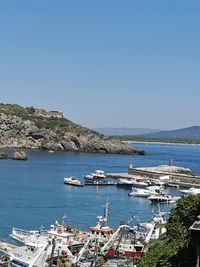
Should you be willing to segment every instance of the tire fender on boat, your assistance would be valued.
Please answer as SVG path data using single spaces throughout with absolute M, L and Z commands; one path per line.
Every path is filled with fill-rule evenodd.
M 64 257 L 67 257 L 67 251 L 63 251 L 62 253 Z

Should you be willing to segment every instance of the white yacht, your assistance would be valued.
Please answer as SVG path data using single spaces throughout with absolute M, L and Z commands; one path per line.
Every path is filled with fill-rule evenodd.
M 135 177 L 131 178 L 119 178 L 117 184 L 117 186 L 129 188 L 132 187 L 144 188 L 148 186 L 149 185 L 149 181 L 147 179 L 135 178 L 137 177 L 133 178 Z
M 130 196 L 138 197 L 142 197 L 146 198 L 152 194 L 157 194 L 161 192 L 162 188 L 158 186 L 149 186 L 145 188 L 134 188 L 133 186 L 132 190 L 133 191 L 128 194 Z
M 153 203 L 176 203 L 176 201 L 181 197 L 173 197 L 169 194 L 162 193 L 158 194 L 153 194 L 148 197 L 149 200 Z
M 196 188 L 192 187 L 186 190 L 178 190 L 181 192 L 185 194 L 192 195 L 196 195 L 200 194 L 200 188 Z
M 70 177 L 65 177 L 64 179 L 64 183 L 70 185 L 82 187 L 84 186 L 84 182 L 83 184 L 80 180 L 76 179 L 72 176 Z
M 91 173 L 87 175 L 82 176 L 87 180 L 98 179 L 105 179 L 106 177 L 105 172 L 102 170 L 94 170 L 96 171 Z

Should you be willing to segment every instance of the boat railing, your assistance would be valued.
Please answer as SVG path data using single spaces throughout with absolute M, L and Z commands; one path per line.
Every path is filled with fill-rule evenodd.
M 13 235 L 17 235 L 30 236 L 32 234 L 33 234 L 33 232 L 31 233 L 30 231 L 26 230 L 13 227 L 12 232 Z
M 37 261 L 35 264 L 37 266 L 44 266 L 45 263 L 48 257 L 47 253 L 48 252 L 44 251 L 41 256 Z

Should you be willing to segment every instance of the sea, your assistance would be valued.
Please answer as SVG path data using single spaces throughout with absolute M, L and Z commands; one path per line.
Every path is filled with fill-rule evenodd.
M 63 216 L 66 216 L 65 223 L 80 229 L 86 229 L 91 226 L 96 225 L 96 217 L 103 214 L 104 203 L 109 202 L 109 226 L 117 227 L 121 221 L 132 223 L 136 216 L 142 221 L 149 220 L 158 207 L 151 204 L 148 199 L 128 197 L 129 190 L 115 186 L 101 187 L 88 186 L 82 187 L 76 187 L 65 185 L 63 181 L 64 177 L 73 176 L 83 181 L 83 175 L 88 174 L 97 169 L 103 170 L 106 172 L 127 172 L 130 163 L 135 167 L 155 166 L 167 164 L 173 162 L 173 165 L 190 168 L 196 175 L 200 175 L 200 146 L 194 145 L 160 144 L 138 143 L 133 146 L 146 151 L 146 155 L 142 156 L 136 155 L 121 155 L 86 153 L 60 152 L 49 153 L 48 151 L 26 151 L 28 157 L 28 161 L 0 160 L 0 238 L 7 241 L 13 226 L 29 230 L 37 229 L 42 226 L 48 229 L 50 225 L 55 223 L 55 221 L 62 221 Z M 164 204 L 160 207 L 168 214 L 170 210 L 174 205 L 168 205 Z M 178 189 L 172 187 L 169 192 L 174 195 L 178 195 Z

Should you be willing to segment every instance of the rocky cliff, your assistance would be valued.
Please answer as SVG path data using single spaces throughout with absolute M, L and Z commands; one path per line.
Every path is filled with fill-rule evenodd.
M 120 154 L 144 154 L 144 151 L 139 151 L 123 143 L 116 139 L 104 136 L 74 123 L 64 118 L 59 118 L 54 116 L 48 111 L 45 116 L 44 110 L 38 116 L 38 108 L 37 111 L 37 116 L 34 108 L 24 108 L 18 105 L 4 104 L 0 104 L 0 147 L 5 148 L 20 148 L 46 150 L 74 151 L 81 152 L 115 153 Z M 53 112 L 51 113 L 55 115 L 57 113 Z

